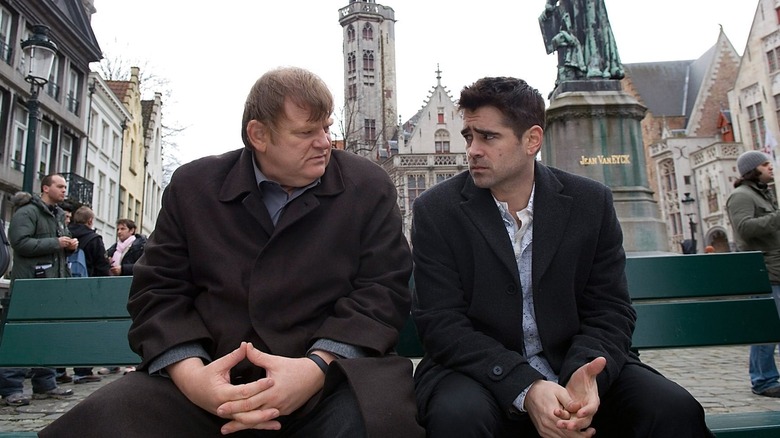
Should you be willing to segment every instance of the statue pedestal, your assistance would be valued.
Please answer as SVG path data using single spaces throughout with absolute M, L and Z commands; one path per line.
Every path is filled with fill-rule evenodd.
M 615 80 L 564 81 L 553 91 L 547 113 L 547 125 L 541 159 L 545 164 L 602 182 L 612 189 L 616 212 L 624 234 L 624 247 L 627 252 L 669 252 L 665 222 L 661 221 L 659 208 L 649 187 L 645 163 L 645 155 L 640 122 L 644 117 L 646 109 L 632 96 L 622 90 L 619 81 Z

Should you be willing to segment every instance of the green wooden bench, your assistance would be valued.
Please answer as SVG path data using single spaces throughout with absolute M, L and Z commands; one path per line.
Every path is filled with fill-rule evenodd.
M 628 258 L 626 269 L 630 294 L 637 313 L 637 320 L 632 346 L 639 350 L 769 343 L 780 343 L 780 319 L 773 299 L 766 269 L 761 253 L 755 252 L 717 254 L 633 256 Z M 707 415 L 707 423 L 719 438 L 759 438 L 780 437 L 780 411 L 735 413 Z M 412 321 L 408 320 L 399 340 L 399 354 L 410 357 L 421 357 L 424 351 Z M 746 372 L 746 392 L 749 378 Z
M 29 367 L 40 366 L 55 367 L 133 365 L 140 362 L 140 358 L 129 347 L 127 336 L 131 321 L 126 307 L 132 276 L 116 277 L 71 278 L 63 279 L 32 279 L 16 280 L 11 284 L 10 299 L 4 299 L 0 329 L 0 367 Z M 0 432 L 0 438 L 24 438 L 37 436 L 36 432 Z
M 0 334 L 0 367 L 20 367 L 47 366 L 56 367 L 120 365 L 132 365 L 140 362 L 140 358 L 130 349 L 127 339 L 130 319 L 126 306 L 132 276 L 120 277 L 69 278 L 65 279 L 33 279 L 17 280 L 12 283 L 10 299 Z
M 704 255 L 630 257 L 627 261 L 629 288 L 638 316 L 633 345 L 637 349 L 674 348 L 780 342 L 780 324 L 761 253 L 702 254 Z M 138 363 L 141 359 L 128 347 L 127 334 L 130 321 L 126 306 L 131 277 L 102 277 L 91 278 L 16 280 L 12 286 L 11 297 L 0 333 L 0 366 L 82 366 L 127 365 Z M 780 412 L 753 412 L 708 415 L 707 422 L 719 438 L 759 438 L 780 436 Z M 420 358 L 424 351 L 410 318 L 401 334 L 398 351 L 406 357 Z M 35 433 L 0 433 L 0 437 L 33 437 Z

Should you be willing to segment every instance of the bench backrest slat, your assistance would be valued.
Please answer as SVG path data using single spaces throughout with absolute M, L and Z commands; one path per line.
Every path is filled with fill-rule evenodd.
M 701 254 L 695 255 L 644 256 L 628 257 L 626 261 L 626 272 L 630 295 L 633 300 L 672 298 L 764 294 L 771 290 L 763 257 L 760 252 L 734 253 Z
M 4 366 L 63 366 L 110 365 L 134 365 L 140 363 L 140 358 L 130 349 L 127 339 L 127 335 L 130 325 L 130 319 L 122 320 L 83 321 L 19 323 L 10 322 L 6 325 L 0 345 L 0 362 Z
M 732 345 L 777 342 L 780 338 L 780 320 L 773 300 L 770 296 L 760 298 L 736 300 L 722 300 L 702 302 L 652 303 L 636 304 L 637 320 L 632 345 L 636 348 L 680 348 L 700 346 Z
M 72 278 L 64 279 L 22 279 L 13 281 L 11 291 L 11 302 L 7 317 L 7 321 L 24 320 L 32 320 L 114 318 L 125 319 L 130 317 L 126 307 L 132 276 L 118 276 L 116 277 Z

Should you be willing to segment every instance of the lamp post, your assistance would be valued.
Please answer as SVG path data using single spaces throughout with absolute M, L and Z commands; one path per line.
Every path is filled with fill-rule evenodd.
M 693 211 L 693 204 L 696 200 L 690 196 L 690 193 L 684 193 L 684 197 L 681 201 L 683 204 L 685 210 L 685 214 L 688 216 L 690 229 L 691 233 L 691 254 L 697 254 L 697 244 L 695 236 L 697 223 L 693 221 L 693 217 L 695 213 Z
M 27 102 L 27 107 L 29 115 L 28 122 L 28 133 L 26 148 L 22 190 L 32 194 L 35 169 L 35 164 L 37 132 L 37 126 L 39 115 L 39 106 L 38 95 L 40 88 L 48 82 L 54 59 L 57 53 L 57 46 L 48 38 L 49 28 L 44 25 L 33 25 L 32 34 L 29 39 L 21 42 L 21 47 L 24 52 L 27 65 L 25 81 L 31 84 L 30 91 L 31 95 Z

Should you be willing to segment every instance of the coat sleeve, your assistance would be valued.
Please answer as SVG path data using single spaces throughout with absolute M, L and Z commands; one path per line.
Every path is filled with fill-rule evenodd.
M 572 339 L 563 361 L 559 375 L 559 380 L 562 385 L 566 384 L 572 375 L 579 367 L 600 356 L 605 357 L 607 361 L 606 369 L 597 377 L 599 392 L 603 397 L 618 377 L 630 355 L 629 352 L 637 314 L 631 304 L 625 272 L 625 254 L 622 244 L 622 231 L 613 204 L 611 192 L 605 187 L 600 197 L 592 200 L 597 205 L 601 205 L 600 223 L 593 252 L 587 261 L 583 261 L 585 279 L 583 287 L 574 289 L 579 320 L 579 329 Z
M 780 210 L 770 211 L 756 211 L 761 208 L 756 204 L 753 194 L 735 191 L 730 197 L 727 203 L 727 210 L 733 227 L 742 239 L 747 241 L 761 239 L 766 236 L 775 234 L 780 227 Z
M 12 218 L 8 233 L 9 241 L 14 251 L 23 257 L 30 258 L 42 256 L 55 253 L 60 250 L 59 240 L 56 236 L 52 237 L 37 238 L 37 219 L 35 211 L 31 208 L 24 208 L 17 211 Z
M 106 253 L 102 237 L 98 235 L 91 240 L 84 248 L 88 263 L 91 263 L 92 269 L 91 276 L 110 276 L 110 265 Z
M 178 194 L 178 189 L 189 190 L 174 178 L 163 193 L 162 204 L 155 227 L 155 231 L 145 247 L 145 256 L 133 267 L 133 278 L 128 305 L 128 309 L 133 321 L 128 336 L 132 349 L 143 358 L 140 368 L 145 368 L 159 355 L 178 345 L 194 342 L 207 346 L 211 338 L 204 322 L 196 310 L 193 302 L 200 291 L 192 283 L 189 268 L 189 255 L 185 233 L 177 218 L 182 217 L 182 207 Z

